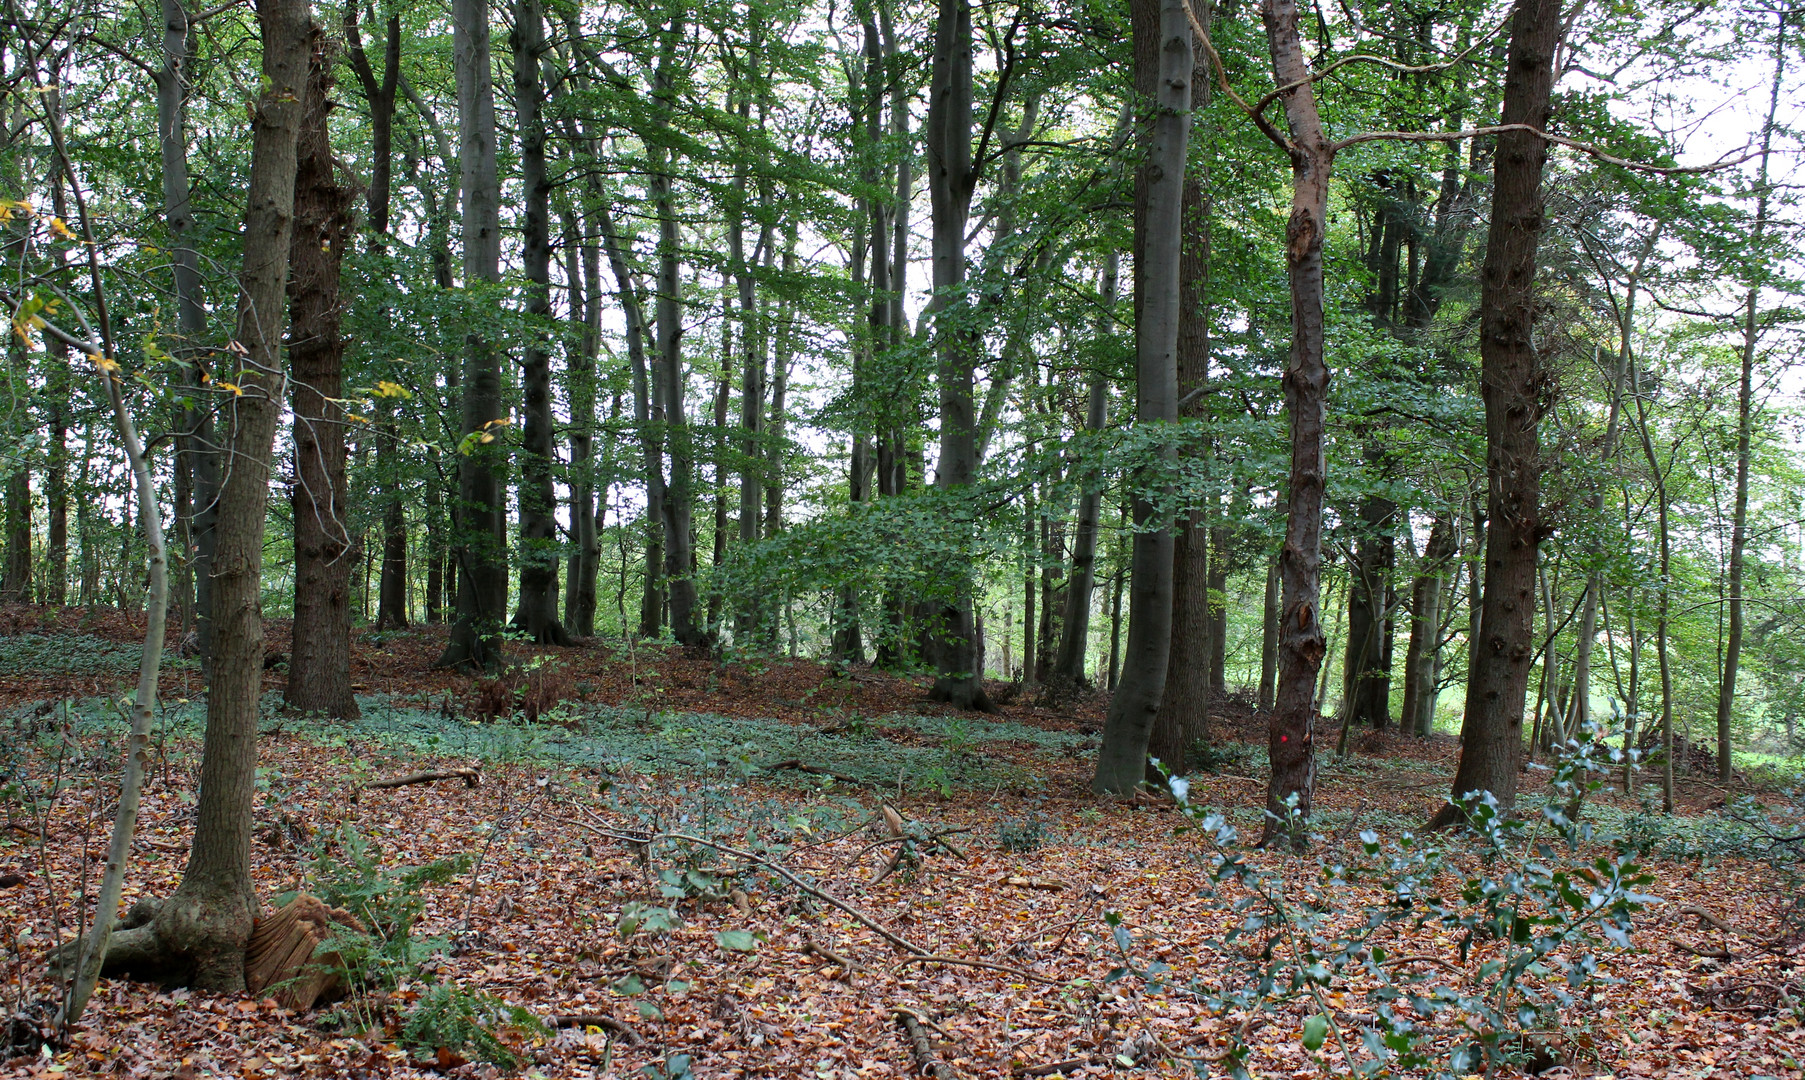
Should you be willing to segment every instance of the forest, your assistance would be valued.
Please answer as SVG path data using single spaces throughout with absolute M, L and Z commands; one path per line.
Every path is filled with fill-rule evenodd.
M 993 0 L 0 0 L 0 785 L 0 1061 L 24 1075 L 267 1076 L 1587 1076 L 1805 1077 L 1805 452 L 1800 198 L 1805 8 L 1790 0 Z

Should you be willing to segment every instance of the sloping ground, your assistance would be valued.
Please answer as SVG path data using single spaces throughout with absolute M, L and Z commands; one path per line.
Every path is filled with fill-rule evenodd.
M 1258 943 L 1222 944 L 1246 916 L 1211 898 L 1205 846 L 1168 804 L 1097 803 L 1086 790 L 1098 703 L 1059 713 L 1015 705 L 1000 719 L 922 710 L 920 683 L 790 661 L 742 666 L 665 654 L 547 650 L 592 685 L 537 724 L 467 720 L 468 681 L 429 670 L 438 639 L 426 632 L 359 644 L 366 716 L 350 725 L 271 715 L 265 720 L 255 865 L 264 896 L 318 884 L 317 854 L 344 864 L 348 828 L 375 843 L 390 872 L 462 853 L 474 866 L 424 890 L 420 935 L 449 937 L 454 946 L 393 988 L 336 1012 L 290 1015 L 262 1002 L 104 983 L 71 1049 L 7 1065 L 20 1074 L 190 1076 L 494 1076 L 495 1067 L 405 1046 L 402 1019 L 435 981 L 487 992 L 542 1017 L 578 1014 L 586 1022 L 545 1034 L 505 1029 L 503 1039 L 542 1077 L 681 1074 L 679 1056 L 701 1077 L 912 1076 L 919 1062 L 895 1010 L 917 1013 L 926 1047 L 963 1076 L 1000 1076 L 1076 1059 L 1066 1074 L 1188 1075 L 1178 1056 L 1215 1057 L 1240 1032 L 1255 1076 L 1318 1076 L 1301 1040 L 1305 1012 L 1292 1004 L 1213 1016 L 1185 985 L 1224 990 L 1245 973 Z M 1784 866 L 1746 859 L 1759 835 L 1717 816 L 1670 824 L 1606 799 L 1591 815 L 1604 826 L 1649 834 L 1659 903 L 1638 919 L 1634 951 L 1601 954 L 1610 982 L 1566 1012 L 1558 1039 L 1566 1076 L 1800 1077 L 1805 1035 L 1780 995 L 1798 993 L 1799 940 L 1785 929 L 1796 884 Z M 80 921 L 80 883 L 97 875 L 110 815 L 115 726 L 103 710 L 82 706 L 65 734 L 56 715 L 12 711 L 0 877 L 7 1007 L 45 994 L 40 955 Z M 1354 858 L 1364 829 L 1391 839 L 1422 821 L 1442 797 L 1455 745 L 1393 737 L 1323 769 L 1316 822 L 1325 850 Z M 192 823 L 198 704 L 167 710 L 127 895 L 166 895 L 178 880 Z M 1257 829 L 1265 768 L 1257 716 L 1227 704 L 1215 727 L 1245 740 L 1226 752 L 1221 775 L 1194 778 L 1191 801 L 1223 808 L 1243 830 Z M 649 858 L 609 835 L 657 828 L 764 851 L 786 869 L 937 960 L 917 962 L 851 915 L 764 868 L 697 845 L 661 847 Z M 1481 943 L 1463 966 L 1457 940 L 1400 929 L 1387 948 L 1437 977 L 1448 964 L 1470 973 L 1498 947 Z M 875 882 L 886 858 L 883 802 L 920 835 L 943 831 L 951 847 Z M 473 763 L 483 771 L 479 789 L 452 782 L 358 792 L 370 779 Z M 1328 986 L 1327 1001 L 1353 1034 L 1370 1008 L 1360 977 Z M 1104 911 L 1118 912 L 1137 966 L 1167 964 L 1163 983 L 1110 976 L 1125 963 Z M 1385 901 L 1375 886 L 1345 885 L 1342 919 Z M 1302 887 L 1319 863 L 1255 855 Z M 669 906 L 679 921 L 659 930 L 644 912 Z M 846 778 L 767 768 L 790 760 Z

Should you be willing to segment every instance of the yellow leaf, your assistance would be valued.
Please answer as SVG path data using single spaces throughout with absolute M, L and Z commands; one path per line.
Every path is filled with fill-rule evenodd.
M 109 373 L 117 373 L 120 369 L 118 363 L 111 358 L 99 353 L 90 353 L 89 357 L 101 369 Z
M 57 234 L 66 239 L 73 241 L 77 239 L 76 235 L 72 232 L 60 217 L 52 217 L 50 223 L 52 230 Z
M 407 399 L 412 397 L 411 392 L 406 388 L 394 382 L 386 380 L 380 380 L 376 385 L 375 392 L 376 396 L 386 398 L 400 398 Z
M 241 388 L 235 384 L 226 382 L 220 382 L 215 385 L 221 389 L 229 391 L 235 395 L 242 396 L 243 392 Z

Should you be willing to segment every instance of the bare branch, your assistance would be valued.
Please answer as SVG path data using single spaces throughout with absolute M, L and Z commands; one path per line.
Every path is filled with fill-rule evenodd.
M 1704 165 L 1663 167 L 1632 161 L 1612 154 L 1593 144 L 1549 133 L 1527 124 L 1500 124 L 1449 132 L 1419 132 L 1385 131 L 1362 132 L 1331 143 L 1331 152 L 1337 152 L 1350 146 L 1377 141 L 1446 143 L 1518 131 L 1530 133 L 1552 143 L 1573 149 L 1605 163 L 1653 175 L 1688 175 L 1715 172 L 1743 163 L 1757 156 L 1754 152 Z
M 1195 36 L 1209 56 L 1221 89 L 1256 125 L 1275 145 L 1289 155 L 1296 151 L 1289 138 L 1263 117 L 1263 113 L 1254 109 L 1234 90 L 1228 78 L 1225 67 L 1206 29 L 1196 14 L 1191 0 L 1184 0 L 1185 11 Z

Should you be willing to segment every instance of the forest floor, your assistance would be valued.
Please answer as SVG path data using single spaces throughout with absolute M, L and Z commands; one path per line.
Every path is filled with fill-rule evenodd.
M 263 725 L 254 867 L 264 897 L 311 888 L 357 864 L 355 835 L 370 841 L 380 876 L 458 856 L 470 862 L 446 880 L 421 886 L 417 938 L 449 942 L 386 987 L 327 1009 L 295 1014 L 266 1001 L 104 981 L 70 1046 L 3 1063 L 16 1074 L 177 1077 L 394 1076 L 898 1077 L 918 1074 L 928 1056 L 958 1075 L 1187 1075 L 1240 1037 L 1254 1077 L 1346 1075 L 1335 1041 L 1309 1052 L 1303 998 L 1216 1012 L 1205 999 L 1269 968 L 1257 941 L 1224 940 L 1246 917 L 1233 884 L 1212 891 L 1208 844 L 1169 800 L 1098 801 L 1086 787 L 1105 703 L 1096 697 L 1044 708 L 1020 696 L 995 715 L 960 714 L 926 701 L 926 680 L 781 658 L 736 662 L 612 644 L 538 650 L 517 679 L 479 682 L 433 670 L 442 630 L 357 635 L 354 670 L 365 716 L 342 724 L 284 715 L 272 693 Z M 1654 902 L 1637 916 L 1632 948 L 1599 950 L 1603 976 L 1550 1024 L 1555 1076 L 1804 1077 L 1805 938 L 1792 907 L 1805 874 L 1766 830 L 1798 831 L 1787 796 L 1685 780 L 1677 819 L 1658 818 L 1609 789 L 1587 803 L 1587 821 L 1647 838 Z M 50 994 L 44 950 L 73 932 L 102 861 L 116 783 L 118 716 L 101 701 L 130 688 L 137 628 L 119 613 L 0 608 L 0 959 L 6 1016 Z M 1249 854 L 1302 894 L 1330 862 L 1358 859 L 1365 830 L 1391 841 L 1421 824 L 1443 799 L 1458 748 L 1453 738 L 1363 734 L 1345 762 L 1322 758 L 1310 856 Z M 181 661 L 163 677 L 164 707 L 126 897 L 168 895 L 184 865 L 199 760 L 200 674 Z M 1243 701 L 1226 701 L 1210 716 L 1217 771 L 1192 777 L 1189 803 L 1217 808 L 1248 837 L 1260 828 L 1264 724 Z M 495 1023 L 510 1070 L 480 1060 L 479 1049 L 405 1022 L 438 983 L 491 995 L 555 1027 Z M 1383 931 L 1391 962 L 1450 985 L 1469 983 L 1503 947 L 1404 922 Z M 1356 1056 L 1374 1008 L 1357 964 L 1323 991 Z M 1335 886 L 1336 920 L 1356 924 L 1389 899 L 1379 881 Z M 761 864 L 693 843 L 641 848 L 614 838 L 653 829 L 760 852 Z M 476 768 L 482 779 L 364 790 L 369 781 L 445 766 Z M 883 807 L 893 808 L 917 858 L 875 881 L 893 851 Z M 1749 793 L 1774 812 L 1765 828 L 1735 822 L 1725 800 Z M 1447 839 L 1456 869 L 1478 873 L 1471 840 Z M 1456 1034 L 1427 1027 L 1444 1062 Z M 284 653 L 286 628 L 272 622 L 270 653 Z

